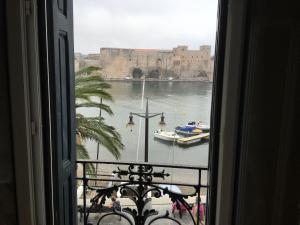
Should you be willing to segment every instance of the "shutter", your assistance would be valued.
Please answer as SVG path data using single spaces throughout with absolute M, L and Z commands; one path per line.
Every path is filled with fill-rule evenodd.
M 75 144 L 75 122 L 74 71 L 73 32 L 73 13 L 72 0 L 47 0 L 47 7 L 48 43 L 48 52 L 50 92 L 51 121 L 52 153 L 53 189 L 53 200 L 55 225 L 76 225 L 76 201 L 75 164 L 76 151 Z

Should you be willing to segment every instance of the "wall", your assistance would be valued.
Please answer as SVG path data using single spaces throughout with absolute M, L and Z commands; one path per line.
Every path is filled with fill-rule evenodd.
M 76 72 L 85 67 L 89 67 L 93 66 L 96 67 L 100 67 L 100 63 L 99 60 L 91 59 L 76 59 L 76 57 L 74 61 L 74 65 L 75 69 L 74 67 L 75 72 Z
M 16 197 L 13 158 L 12 140 L 11 133 L 10 108 L 9 97 L 9 84 L 7 66 L 6 44 L 6 40 L 5 13 L 5 1 L 1 1 L 0 4 L 0 73 L 1 77 L 0 88 L 0 107 L 1 111 L 0 122 L 1 126 L 0 127 L 0 225 L 13 225 L 17 224 Z
M 103 69 L 103 73 L 105 77 L 123 79 L 126 77 L 132 77 L 133 68 L 138 68 L 142 70 L 144 75 L 150 77 L 154 74 L 160 79 L 166 79 L 169 77 L 180 79 L 195 79 L 212 80 L 213 61 L 211 57 L 211 50 L 210 46 L 201 46 L 199 50 L 188 50 L 188 46 L 179 46 L 171 50 L 147 49 L 131 49 L 109 48 L 101 48 L 100 53 L 100 64 Z

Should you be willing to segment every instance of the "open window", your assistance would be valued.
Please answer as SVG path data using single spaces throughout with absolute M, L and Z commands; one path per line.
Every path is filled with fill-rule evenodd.
M 280 1 L 249 1 L 231 0 L 219 2 L 219 18 L 215 60 L 216 68 L 213 88 L 212 125 L 213 133 L 210 140 L 209 187 L 207 218 L 207 224 L 294 224 L 299 223 L 299 181 L 299 153 L 298 149 L 299 95 L 299 12 L 298 5 L 291 1 L 284 4 Z M 76 133 L 74 127 L 75 113 L 72 109 L 72 62 L 72 1 L 28 1 L 5 1 L 1 3 L 0 29 L 1 33 L 1 70 L 6 75 L 1 84 L 1 107 L 4 102 L 1 118 L 4 122 L 1 131 L 6 134 L 1 136 L 1 188 L 0 224 L 76 224 L 76 217 L 81 213 L 86 220 L 88 211 L 76 208 L 75 199 L 75 159 L 74 155 Z M 121 164 L 115 171 L 115 178 L 110 185 L 113 189 L 115 182 L 123 186 L 121 178 L 133 172 L 136 180 L 142 175 L 141 180 L 153 185 L 155 181 L 150 177 L 167 178 L 169 171 L 165 166 L 172 166 L 171 170 L 175 170 L 174 165 L 161 165 L 156 171 L 150 163 L 112 162 Z M 93 178 L 84 172 L 78 179 L 83 180 L 86 186 L 94 186 Z M 172 195 L 179 191 L 163 183 L 160 188 Z M 159 197 L 164 194 L 157 190 L 151 190 L 151 195 Z M 83 160 L 77 164 L 91 164 L 100 163 Z M 180 207 L 177 194 L 174 208 Z M 184 62 L 175 62 L 174 66 L 178 67 Z M 122 195 L 121 190 L 116 190 L 117 197 Z M 131 185 L 133 194 L 137 183 Z M 180 169 L 192 170 L 191 166 Z M 136 62 L 136 58 L 132 57 L 130 62 Z M 184 57 L 190 64 L 192 59 Z M 139 76 L 140 72 L 136 70 L 135 75 Z M 176 73 L 180 73 L 180 69 L 176 68 Z M 112 213 L 111 209 L 105 213 Z M 88 202 L 85 209 L 89 208 Z
M 168 220 L 179 223 L 199 224 L 205 222 L 212 225 L 215 207 L 216 167 L 218 153 L 214 149 L 218 148 L 219 118 L 218 109 L 221 103 L 221 94 L 222 78 L 219 77 L 222 72 L 226 19 L 226 1 L 219 2 L 218 38 L 214 57 L 210 46 L 204 45 L 198 50 L 190 50 L 184 45 L 169 50 L 106 48 L 101 48 L 100 54 L 74 54 L 73 19 L 73 1 L 45 1 L 45 12 L 40 9 L 40 28 L 44 35 L 40 39 L 47 47 L 41 47 L 43 74 L 42 82 L 44 101 L 49 103 L 44 105 L 46 126 L 45 144 L 48 148 L 46 156 L 49 175 L 48 190 L 53 193 L 48 199 L 50 213 L 48 217 L 58 224 L 74 224 L 76 220 L 86 225 L 90 222 L 101 224 L 102 220 L 109 221 L 110 215 L 116 214 L 121 217 L 121 222 L 130 223 L 134 221 L 138 224 L 151 223 L 155 224 L 160 220 Z M 102 79 L 124 79 L 112 84 L 115 92 L 128 88 L 120 96 L 129 91 L 133 91 L 128 97 L 141 95 L 141 110 L 146 112 L 135 112 L 134 105 L 138 105 L 140 100 L 133 98 L 134 102 L 124 102 L 124 97 L 115 103 L 115 107 L 126 104 L 127 109 L 118 109 L 124 112 L 108 122 L 118 127 L 122 129 L 125 118 L 129 118 L 129 125 L 136 123 L 132 118 L 139 116 L 145 119 L 145 132 L 141 131 L 141 120 L 136 144 L 130 135 L 124 138 L 128 149 L 136 149 L 136 155 L 124 154 L 123 161 L 107 160 L 76 160 L 76 149 L 79 145 L 85 148 L 80 139 L 84 136 L 86 127 L 80 128 L 76 127 L 76 121 L 85 120 L 82 111 L 75 111 L 75 105 L 83 105 L 83 111 L 87 104 L 103 105 L 102 98 L 85 101 L 85 95 L 81 95 L 79 102 L 74 87 L 97 73 L 97 65 L 93 64 L 100 61 Z M 175 132 L 166 132 L 161 129 L 153 133 L 155 137 L 173 138 L 171 144 L 152 141 L 153 127 L 150 122 L 150 136 L 149 132 L 149 119 L 159 115 L 160 125 L 164 125 L 166 119 L 170 123 L 169 127 L 176 127 Z M 120 202 L 127 207 L 119 212 L 109 208 L 111 197 L 129 196 L 129 192 L 135 195 L 131 206 L 126 199 Z M 184 98 L 170 106 L 166 107 L 166 103 L 174 101 L 172 97 L 164 99 L 157 94 L 184 96 L 189 93 L 196 96 L 194 100 Z M 180 121 L 184 116 L 177 116 L 190 108 L 194 111 L 194 117 Z M 203 151 L 207 152 L 204 163 L 198 164 L 197 155 Z M 99 155 L 99 144 L 103 145 L 100 149 L 110 148 L 100 139 L 94 147 Z M 155 208 L 155 204 L 162 205 L 160 197 L 165 197 L 165 207 L 158 212 Z M 202 143 L 192 151 L 186 151 L 179 146 L 187 146 Z M 94 116 L 92 123 L 102 122 L 103 115 L 107 110 L 101 113 L 101 108 L 97 120 Z M 211 147 L 208 161 L 208 143 L 202 144 L 210 136 Z M 188 156 L 196 160 L 194 165 L 183 159 Z M 194 107 L 198 103 L 197 96 L 208 103 L 198 104 L 200 108 Z M 98 213 L 101 217 L 92 221 L 92 213 Z M 166 160 L 163 155 L 167 152 L 171 153 L 170 161 Z M 145 98 L 145 88 L 150 94 L 151 99 Z M 184 174 L 191 176 L 190 181 L 184 181 Z M 211 118 L 210 111 L 211 92 L 213 94 Z M 178 209 L 181 218 L 173 217 Z M 159 112 L 155 111 L 168 110 L 168 107 L 176 111 Z M 213 84 L 213 64 L 216 65 Z M 105 157 L 105 151 L 101 150 L 100 155 Z M 85 87 L 83 83 L 79 88 L 84 91 Z M 174 154 L 177 150 L 177 158 L 174 162 Z M 182 217 L 182 213 L 187 214 L 188 219 Z M 151 197 L 146 199 L 147 193 L 151 193 Z M 205 211 L 206 216 L 198 215 Z M 183 125 L 182 129 L 174 124 Z M 166 102 L 159 105 L 161 99 Z M 149 111 L 154 106 L 155 112 Z M 207 178 L 208 174 L 215 177 Z M 125 64 L 131 64 L 125 69 Z M 198 118 L 199 112 L 203 118 Z M 193 60 L 198 57 L 202 60 Z M 207 115 L 201 112 L 208 111 Z

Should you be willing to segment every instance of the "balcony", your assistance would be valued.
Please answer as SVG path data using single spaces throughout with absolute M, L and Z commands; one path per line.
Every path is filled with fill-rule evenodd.
M 165 224 L 194 225 L 204 224 L 205 218 L 204 211 L 205 213 L 207 186 L 207 168 L 181 165 L 157 164 L 146 163 L 124 162 L 92 161 L 90 160 L 77 160 L 77 199 L 79 224 L 87 225 L 94 224 L 100 225 L 109 224 L 118 225 L 116 224 L 145 225 Z M 88 172 L 91 165 L 98 169 L 97 175 Z

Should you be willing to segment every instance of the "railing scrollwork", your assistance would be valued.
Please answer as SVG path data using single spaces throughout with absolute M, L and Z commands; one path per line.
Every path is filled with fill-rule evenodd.
M 105 208 L 105 204 L 107 199 L 118 193 L 129 198 L 133 202 L 135 207 L 125 207 L 120 210 L 112 209 L 106 213 L 102 213 L 96 224 L 100 225 L 102 220 L 108 216 L 115 215 L 125 220 L 131 225 L 150 225 L 159 220 L 169 220 L 176 224 L 181 225 L 182 223 L 180 220 L 171 216 L 167 209 L 162 215 L 155 209 L 150 209 L 146 207 L 151 201 L 152 198 L 160 198 L 163 196 L 168 196 L 178 209 L 184 207 L 191 218 L 191 224 L 196 225 L 200 225 L 199 216 L 195 219 L 191 211 L 192 207 L 186 200 L 190 197 L 197 196 L 199 199 L 201 188 L 207 188 L 207 185 L 201 185 L 201 172 L 208 169 L 205 168 L 181 166 L 145 164 L 133 163 L 99 162 L 101 161 L 77 161 L 77 164 L 83 164 L 83 177 L 77 177 L 77 180 L 82 180 L 83 186 L 83 193 L 84 197 L 82 210 L 84 219 L 84 225 L 88 225 L 89 217 L 91 212 L 99 211 Z M 164 170 L 170 168 L 192 170 L 196 170 L 198 173 L 198 180 L 197 184 L 179 184 L 193 189 L 193 191 L 187 194 L 174 192 L 169 187 L 175 183 L 166 183 L 162 182 L 171 175 Z M 88 177 L 86 175 L 86 163 L 113 164 L 119 164 L 123 166 L 127 166 L 127 169 L 121 168 L 118 165 L 117 169 L 112 171 L 113 178 L 107 179 L 92 176 Z M 103 180 L 111 182 L 109 187 L 98 187 L 89 185 L 89 181 L 103 181 Z M 92 190 L 96 192 L 95 196 L 90 199 L 90 206 L 87 206 L 86 200 L 87 202 L 86 194 L 88 190 Z M 165 168 L 157 172 L 155 168 Z M 197 208 L 201 207 L 199 202 Z

